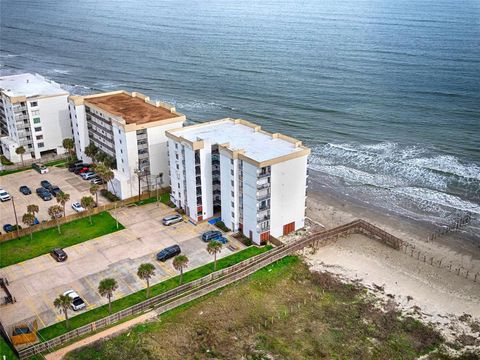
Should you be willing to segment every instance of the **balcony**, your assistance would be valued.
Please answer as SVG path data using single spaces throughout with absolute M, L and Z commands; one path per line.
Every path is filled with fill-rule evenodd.
M 260 201 L 268 200 L 270 198 L 271 194 L 269 189 L 264 190 L 259 192 L 257 192 L 257 202 L 262 202 Z
M 269 189 L 271 186 L 269 182 L 264 182 L 262 183 L 257 183 L 257 190 L 260 190 Z
M 266 203 L 267 204 L 262 204 L 258 207 L 258 211 L 259 213 L 263 211 L 266 211 L 270 209 L 270 204 Z
M 196 176 L 200 176 L 201 174 L 200 167 L 196 167 L 195 170 L 195 172 Z
M 257 178 L 265 178 L 271 176 L 271 172 L 269 171 L 263 171 L 259 173 L 258 172 Z

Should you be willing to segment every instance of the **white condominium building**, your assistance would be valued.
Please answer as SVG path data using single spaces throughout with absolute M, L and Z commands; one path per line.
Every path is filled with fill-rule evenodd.
M 175 112 L 175 108 L 161 102 L 153 102 L 147 97 L 139 93 L 129 93 L 124 90 L 87 96 L 71 96 L 69 100 L 71 117 L 77 156 L 87 162 L 92 161 L 85 153 L 85 149 L 91 142 L 99 149 L 116 160 L 115 178 L 109 185 L 109 189 L 122 199 L 137 195 L 141 191 L 159 186 L 169 186 L 166 130 L 181 127 L 186 119 L 184 115 Z
M 23 146 L 25 150 L 24 159 L 38 158 L 47 153 L 63 154 L 66 150 L 62 146 L 63 139 L 72 137 L 68 106 L 68 92 L 62 89 L 60 85 L 37 74 L 24 73 L 24 74 L 0 77 L 0 144 L 2 153 L 12 162 L 20 162 L 21 158 L 15 151 L 18 147 Z
M 261 127 L 241 119 L 224 119 L 167 131 L 171 187 L 171 200 L 179 207 L 183 209 L 193 222 L 201 221 L 221 213 L 222 222 L 233 231 L 240 231 L 257 244 L 265 243 L 270 236 L 281 236 L 303 227 L 306 202 L 307 174 L 307 158 L 311 150 L 303 146 L 301 141 L 277 133 L 273 134 L 263 131 Z

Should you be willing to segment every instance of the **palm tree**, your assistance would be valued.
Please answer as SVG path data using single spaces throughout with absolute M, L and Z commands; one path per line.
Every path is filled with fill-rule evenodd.
M 144 263 L 139 266 L 137 273 L 137 276 L 141 279 L 146 281 L 147 285 L 147 289 L 146 296 L 148 298 L 150 294 L 150 284 L 149 282 L 151 277 L 154 276 L 155 272 L 155 268 L 153 264 L 149 263 Z
M 35 217 L 35 214 L 39 212 L 39 206 L 34 204 L 31 204 L 27 206 L 27 212 L 34 215 Z
M 94 195 L 95 197 L 95 203 L 98 207 L 98 194 L 99 186 L 97 184 L 93 184 L 90 188 L 89 190 L 92 196 Z
M 26 212 L 22 217 L 22 222 L 29 227 L 34 225 L 35 221 L 35 217 L 33 214 Z M 33 239 L 33 228 L 30 232 L 30 237 L 32 241 Z
M 90 196 L 83 196 L 80 202 L 82 207 L 86 209 L 88 211 L 90 224 L 93 225 L 91 214 L 91 210 L 95 207 L 95 203 L 94 199 Z
M 72 300 L 70 296 L 61 294 L 63 295 L 60 295 L 55 299 L 53 305 L 57 308 L 62 310 L 64 314 L 67 328 L 68 330 L 68 320 L 69 322 L 68 315 L 68 311 L 71 305 Z
M 24 163 L 23 155 L 24 155 L 26 151 L 24 147 L 22 146 L 20 146 L 15 150 L 16 154 L 20 155 L 22 164 L 22 166 L 26 165 Z
M 189 260 L 187 256 L 183 255 L 179 255 L 175 257 L 173 261 L 173 267 L 178 271 L 180 271 L 180 285 L 182 284 L 183 276 L 183 271 L 188 265 Z
M 101 296 L 106 297 L 108 298 L 109 304 L 109 312 L 111 315 L 111 299 L 113 296 L 113 292 L 117 290 L 118 289 L 118 285 L 115 279 L 111 278 L 107 278 L 102 280 L 101 280 L 98 287 L 98 292 L 99 292 Z
M 105 184 L 112 180 L 114 178 L 114 174 L 112 170 L 105 166 L 105 164 L 100 163 L 95 165 L 95 171 L 100 177 L 103 181 L 104 183 L 104 187 L 105 189 Z
M 62 142 L 62 146 L 66 149 L 69 154 L 70 159 L 73 154 L 73 150 L 75 146 L 74 140 L 71 138 L 64 138 Z
M 63 210 L 61 206 L 57 205 L 54 205 L 48 208 L 48 213 L 52 219 L 56 221 L 58 232 L 60 234 L 61 234 L 60 223 L 59 225 L 58 218 L 61 217 Z
M 207 248 L 208 253 L 214 255 L 214 271 L 216 270 L 217 260 L 217 254 L 221 252 L 223 245 L 219 241 L 213 240 L 208 243 Z
M 92 142 L 87 146 L 86 146 L 84 151 L 85 155 L 86 155 L 92 159 L 92 162 L 95 158 L 95 156 L 99 150 L 97 146 Z
M 70 196 L 68 193 L 64 193 L 63 190 L 56 195 L 56 201 L 62 205 L 63 209 L 63 214 L 64 218 L 66 216 L 66 212 L 65 208 L 66 202 L 70 200 Z

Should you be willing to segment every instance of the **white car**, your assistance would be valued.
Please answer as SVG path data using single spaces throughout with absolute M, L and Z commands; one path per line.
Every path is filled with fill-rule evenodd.
M 85 207 L 84 209 L 79 202 L 76 202 L 71 205 L 72 209 L 76 211 L 77 212 L 81 212 L 85 211 Z
M 6 201 L 11 200 L 11 198 L 9 194 L 9 193 L 2 189 L 0 189 L 0 201 L 2 202 Z
M 97 175 L 96 174 L 95 172 L 85 172 L 81 174 L 81 176 L 84 180 L 88 180 L 93 178 Z
M 85 308 L 87 306 L 86 305 L 82 298 L 73 290 L 69 290 L 63 294 L 68 296 L 72 299 L 71 304 L 71 308 L 75 311 L 77 311 Z

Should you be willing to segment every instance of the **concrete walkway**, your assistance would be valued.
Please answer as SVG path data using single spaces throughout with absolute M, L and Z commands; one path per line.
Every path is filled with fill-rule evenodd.
M 125 322 L 102 331 L 58 350 L 54 352 L 50 353 L 45 356 L 45 359 L 50 360 L 57 360 L 62 359 L 68 353 L 76 349 L 93 343 L 99 340 L 107 338 L 118 334 L 126 331 L 133 326 L 147 321 L 156 317 L 158 315 L 154 310 L 149 312 Z

